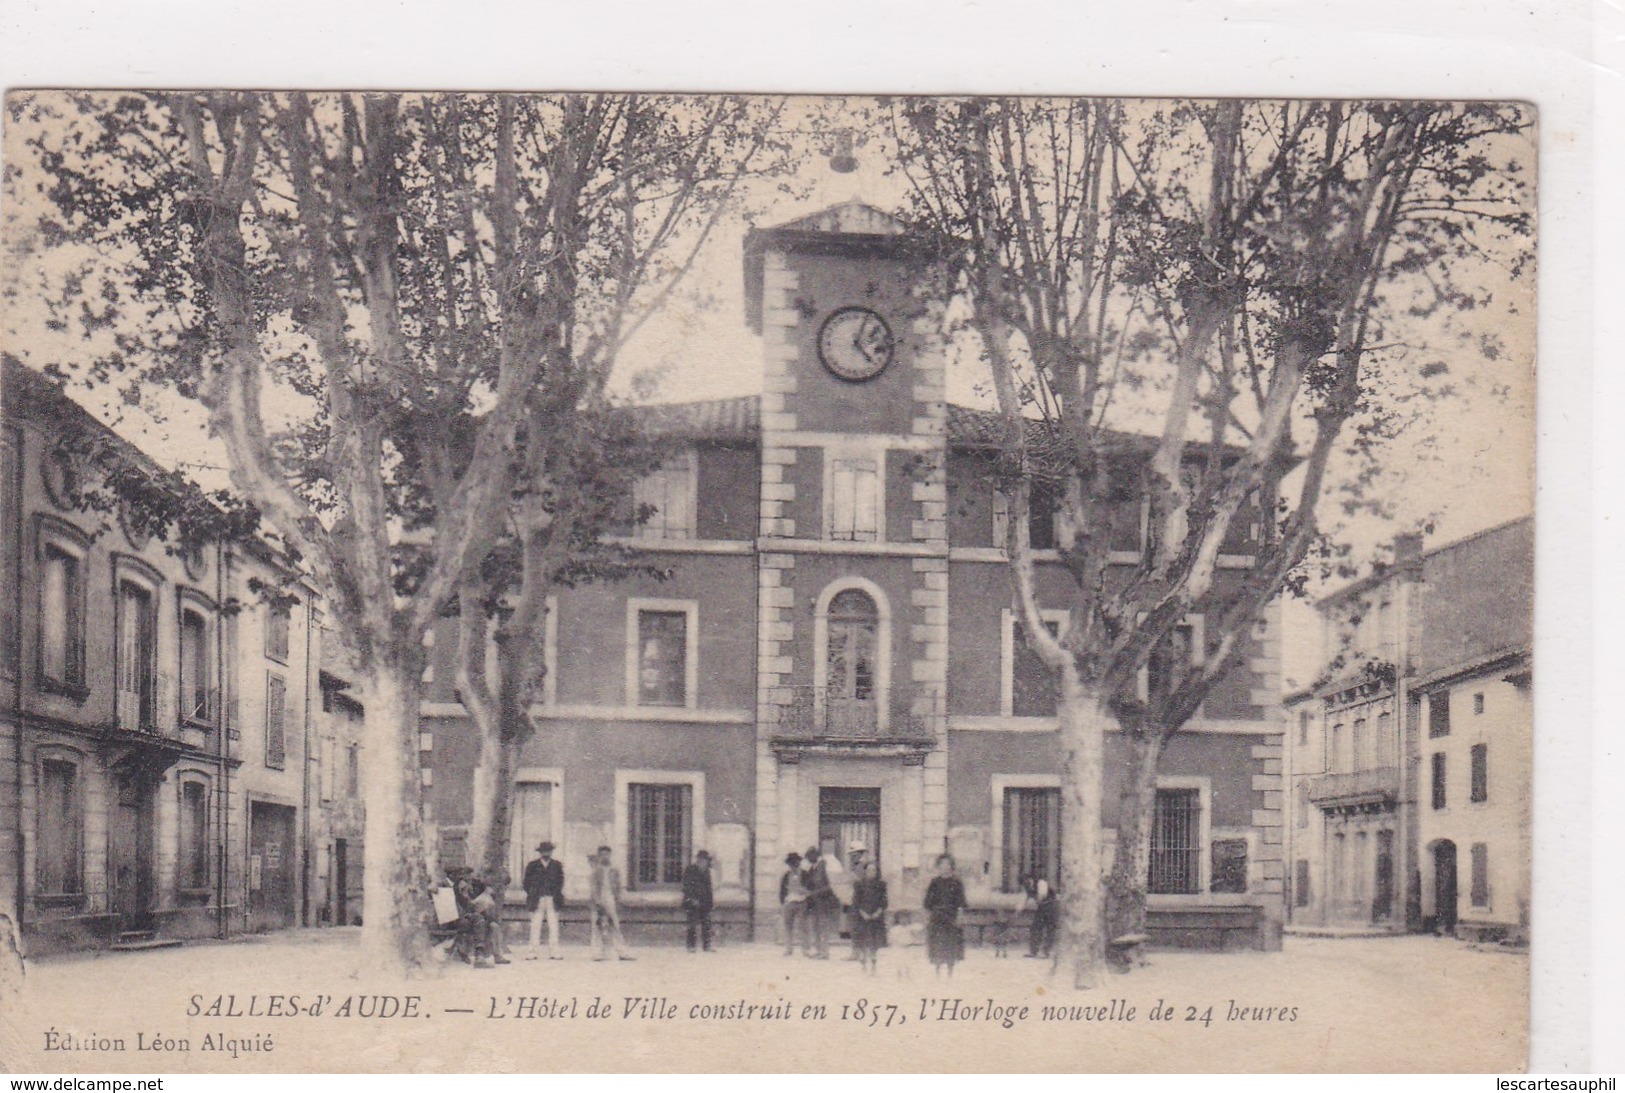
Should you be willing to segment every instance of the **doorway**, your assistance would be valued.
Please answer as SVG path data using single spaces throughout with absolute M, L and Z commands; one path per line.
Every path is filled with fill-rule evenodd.
M 249 931 L 260 932 L 290 927 L 295 923 L 296 894 L 294 833 L 296 808 L 256 801 L 251 803 L 249 842 Z
M 123 929 L 147 929 L 152 909 L 153 881 L 153 822 L 154 782 L 137 770 L 124 769 L 116 775 L 116 815 L 109 832 L 109 867 L 111 886 L 110 909 L 124 918 Z
M 1434 927 L 1437 932 L 1453 934 L 1457 921 L 1457 848 L 1451 840 L 1442 840 L 1433 847 L 1434 883 Z
M 881 789 L 877 787 L 824 787 L 819 789 L 819 822 L 818 843 L 821 854 L 838 861 L 843 871 L 850 871 L 849 849 L 856 843 L 867 848 L 867 860 L 878 863 L 881 859 Z

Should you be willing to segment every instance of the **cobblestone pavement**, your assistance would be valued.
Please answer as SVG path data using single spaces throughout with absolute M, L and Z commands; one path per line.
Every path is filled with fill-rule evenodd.
M 1151 953 L 1148 965 L 1082 993 L 1049 976 L 1047 963 L 973 948 L 952 978 L 937 976 L 919 948 L 887 948 L 872 978 L 838 949 L 827 962 L 783 956 L 775 944 L 729 944 L 708 955 L 671 947 L 634 949 L 635 961 L 596 962 L 583 946 L 564 946 L 564 960 L 529 959 L 521 946 L 510 965 L 476 969 L 460 963 L 437 964 L 426 979 L 391 984 L 355 976 L 357 930 L 299 931 L 143 953 L 71 954 L 31 963 L 16 1030 L 25 1050 L 41 1054 L 12 1068 L 60 1071 L 464 1070 L 870 1070 L 1505 1071 L 1521 1069 L 1526 1049 L 1528 966 L 1527 955 L 1425 937 L 1366 939 L 1288 938 L 1282 953 Z M 52 1029 L 59 1043 L 91 1044 L 90 1050 L 42 1051 Z M 138 1047 L 137 1034 L 178 1046 L 158 1053 Z M 94 1044 L 121 1040 L 125 1051 L 97 1051 Z

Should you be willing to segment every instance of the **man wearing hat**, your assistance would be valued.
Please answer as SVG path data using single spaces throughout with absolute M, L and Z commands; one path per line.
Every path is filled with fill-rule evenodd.
M 534 960 L 540 945 L 541 926 L 545 916 L 548 930 L 548 950 L 550 959 L 557 960 L 562 959 L 559 949 L 559 914 L 563 905 L 564 873 L 562 863 L 552 857 L 554 843 L 544 840 L 536 848 L 539 856 L 527 864 L 523 879 L 530 919 L 529 941 L 531 953 L 527 958 Z
M 711 858 L 708 851 L 700 850 L 695 857 L 695 861 L 686 867 L 682 877 L 682 905 L 686 913 L 687 924 L 686 933 L 687 950 L 692 953 L 696 950 L 696 933 L 700 935 L 705 952 L 711 951 L 712 934 L 711 913 L 713 905 L 713 890 L 711 876 Z

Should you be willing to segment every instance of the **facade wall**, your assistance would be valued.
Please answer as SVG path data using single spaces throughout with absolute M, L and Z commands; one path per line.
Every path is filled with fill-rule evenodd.
M 1527 685 L 1509 681 L 1505 670 L 1464 677 L 1427 690 L 1421 701 L 1424 717 L 1420 739 L 1425 796 L 1419 803 L 1419 856 L 1421 909 L 1424 923 L 1442 930 L 1452 918 L 1460 931 L 1525 937 L 1529 921 L 1531 829 L 1529 788 L 1532 780 L 1532 697 Z M 1451 730 L 1446 737 L 1429 736 L 1426 717 L 1431 704 L 1448 702 L 1451 708 Z M 1450 860 L 1448 850 L 1442 859 L 1439 850 L 1444 843 L 1455 849 L 1455 907 L 1440 898 L 1450 890 L 1448 882 L 1441 886 L 1439 872 Z M 1445 757 L 1443 807 L 1434 807 L 1431 772 L 1434 754 Z M 1482 747 L 1486 772 L 1483 800 L 1473 800 L 1473 749 Z M 1475 883 L 1474 853 L 1483 855 L 1482 883 Z
M 785 853 L 817 846 L 843 870 L 852 840 L 871 844 L 898 910 L 917 905 L 937 853 L 954 853 L 976 906 L 1005 903 L 1003 794 L 1058 785 L 1059 753 L 1055 717 L 1008 714 L 1011 592 L 1007 566 L 994 544 L 995 503 L 973 453 L 950 452 L 941 307 L 932 271 L 906 248 L 866 241 L 809 245 L 787 237 L 762 249 L 760 271 L 763 376 L 759 438 L 749 457 L 697 443 L 696 516 L 692 537 L 642 531 L 630 543 L 670 576 L 561 589 L 554 604 L 549 693 L 523 760 L 518 791 L 537 804 L 536 826 L 561 847 L 570 899 L 585 898 L 584 854 L 609 844 L 628 873 L 629 785 L 641 780 L 689 785 L 695 802 L 690 846 L 710 849 L 717 859 L 719 903 L 755 907 L 757 927 L 770 931 Z M 1153 904 L 1187 909 L 1238 903 L 1258 910 L 1265 945 L 1281 915 L 1283 859 L 1278 622 L 1270 612 L 1200 718 L 1167 748 L 1162 771 L 1170 788 L 1199 791 L 1201 883 L 1186 894 L 1155 897 Z M 682 711 L 635 708 L 629 695 L 629 622 L 639 599 L 693 604 L 697 691 Z M 434 811 L 448 856 L 467 822 L 476 746 L 452 687 L 455 628 L 447 624 L 435 638 L 424 733 L 432 738 Z M 896 339 L 890 364 L 878 377 L 861 383 L 838 380 L 819 359 L 818 334 L 830 314 L 855 305 L 878 312 Z M 856 466 L 874 472 L 874 525 L 857 533 L 836 526 L 842 474 Z M 1244 843 L 1248 868 L 1238 890 L 1211 891 L 1213 850 Z M 1040 563 L 1040 600 L 1063 605 L 1071 582 L 1050 551 Z M 1120 741 L 1110 741 L 1104 815 L 1113 820 L 1124 777 Z M 675 896 L 657 887 L 628 896 L 634 906 L 671 903 Z M 754 511 L 753 542 L 734 537 L 739 517 L 716 514 Z M 843 692 L 833 676 L 852 670 Z
M 253 549 L 206 544 L 189 551 L 138 532 L 122 515 L 77 506 L 66 486 L 75 475 L 89 489 L 90 467 L 63 447 L 63 440 L 102 429 L 79 409 L 9 363 L 4 560 L 14 643 L 7 648 L 1 715 L 5 787 L 0 795 L 0 885 L 17 899 L 26 944 L 33 953 L 106 944 L 129 930 L 175 937 L 213 936 L 297 920 L 301 908 L 306 717 L 316 651 L 309 632 L 310 591 L 292 584 L 287 653 L 268 658 L 264 635 L 269 606 L 250 590 L 250 581 L 284 584 L 284 576 Z M 274 893 L 256 884 L 265 874 L 251 869 L 250 802 L 257 799 L 285 805 L 296 821 L 275 850 L 287 869 Z M 186 615 L 202 620 L 207 678 L 183 687 L 181 644 Z M 59 551 L 73 557 L 76 576 L 65 597 L 74 606 L 48 627 L 41 618 L 65 601 L 49 599 L 47 567 Z M 283 680 L 280 766 L 268 766 L 267 673 Z M 46 634 L 61 622 L 75 651 L 60 662 L 46 651 Z
M 1523 937 L 1528 919 L 1532 712 L 1528 658 L 1531 613 L 1532 523 L 1526 518 L 1424 553 L 1417 540 L 1400 540 L 1395 568 L 1334 594 L 1322 603 L 1327 673 L 1315 690 L 1297 697 L 1291 710 L 1288 845 L 1291 921 L 1304 925 L 1474 932 Z M 1486 799 L 1473 801 L 1473 748 L 1487 749 Z M 1443 801 L 1435 808 L 1435 754 L 1443 757 Z M 1449 705 L 1449 728 L 1441 733 L 1434 705 Z M 1354 726 L 1364 720 L 1363 755 L 1355 757 Z M 1378 841 L 1392 839 L 1390 864 L 1382 865 Z M 1384 894 L 1383 873 L 1391 874 L 1392 899 Z M 1475 853 L 1482 882 L 1474 894 Z

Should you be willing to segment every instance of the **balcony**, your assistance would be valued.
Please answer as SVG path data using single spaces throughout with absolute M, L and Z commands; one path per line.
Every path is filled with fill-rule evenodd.
M 882 725 L 881 702 L 875 697 L 854 698 L 833 688 L 801 686 L 774 688 L 772 698 L 779 717 L 772 729 L 773 745 L 777 751 L 827 750 L 876 754 L 923 754 L 935 745 L 935 736 L 929 718 L 911 713 L 913 694 L 905 687 L 891 687 L 887 707 L 890 713 Z
M 1398 767 L 1381 767 L 1357 771 L 1328 774 L 1312 779 L 1309 783 L 1308 796 L 1313 803 L 1325 810 L 1376 811 L 1394 808 L 1399 798 L 1400 784 L 1400 772 Z

